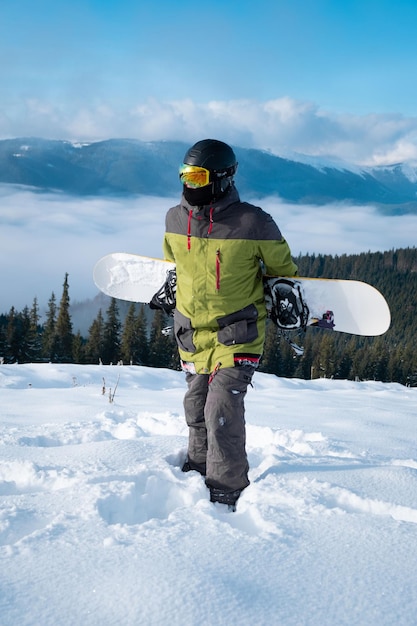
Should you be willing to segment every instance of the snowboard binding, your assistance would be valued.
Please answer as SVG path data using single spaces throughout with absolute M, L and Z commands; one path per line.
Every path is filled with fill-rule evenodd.
M 176 287 L 177 283 L 176 276 L 176 269 L 167 270 L 166 280 L 159 290 L 155 293 L 150 302 L 149 305 L 151 309 L 162 309 L 167 315 L 172 315 L 176 305 Z
M 304 348 L 296 343 L 290 336 L 290 331 L 305 332 L 309 318 L 309 309 L 304 299 L 303 293 L 301 285 L 296 279 L 278 278 L 272 278 L 264 277 L 264 288 L 265 300 L 268 316 L 278 328 L 281 336 L 291 347 L 298 356 L 302 356 L 304 352 Z
M 309 310 L 303 296 L 301 285 L 296 279 L 277 278 L 275 279 L 266 279 L 264 283 L 265 299 L 268 315 L 273 322 L 282 330 L 305 330 L 309 319 Z

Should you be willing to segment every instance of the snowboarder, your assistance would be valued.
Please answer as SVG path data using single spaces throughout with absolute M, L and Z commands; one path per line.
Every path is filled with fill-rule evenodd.
M 176 263 L 177 277 L 176 308 L 174 312 L 174 331 L 188 388 L 184 398 L 185 417 L 189 430 L 188 455 L 182 471 L 195 470 L 202 474 L 210 491 L 210 500 L 234 507 L 241 493 L 249 484 L 245 437 L 244 397 L 261 358 L 265 337 L 266 312 L 261 267 L 270 275 L 293 276 L 298 270 L 292 259 L 289 247 L 272 217 L 260 208 L 240 200 L 234 181 L 238 164 L 233 149 L 222 141 L 207 139 L 197 142 L 186 153 L 178 174 L 183 185 L 182 202 L 168 211 L 163 247 L 165 259 Z

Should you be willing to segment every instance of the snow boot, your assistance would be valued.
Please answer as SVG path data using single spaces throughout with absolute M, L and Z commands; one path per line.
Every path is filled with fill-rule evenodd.
M 210 487 L 210 502 L 214 503 L 218 503 L 227 505 L 230 511 L 236 511 L 236 504 L 242 490 L 228 491 L 221 489 Z
M 198 464 L 194 463 L 187 457 L 181 469 L 183 473 L 184 472 L 195 471 L 199 472 L 202 476 L 206 476 L 206 468 L 205 464 Z

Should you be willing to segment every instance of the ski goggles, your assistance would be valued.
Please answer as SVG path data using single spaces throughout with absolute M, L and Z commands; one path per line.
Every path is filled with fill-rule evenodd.
M 179 169 L 179 176 L 182 183 L 188 187 L 194 189 L 200 188 L 205 186 L 210 183 L 210 171 L 205 168 L 197 166 L 185 164 L 182 164 Z

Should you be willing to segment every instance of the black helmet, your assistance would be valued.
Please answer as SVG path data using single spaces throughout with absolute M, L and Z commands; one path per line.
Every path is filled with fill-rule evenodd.
M 224 142 L 212 139 L 206 139 L 198 142 L 188 149 L 184 157 L 183 164 L 180 168 L 180 178 L 184 184 L 184 193 L 187 199 L 191 204 L 198 205 L 203 205 L 218 200 L 228 192 L 232 185 L 234 175 L 238 165 L 236 157 L 231 147 Z M 190 183 L 186 185 L 186 177 L 184 174 L 187 170 L 186 165 L 206 169 L 207 183 L 204 179 L 198 186 Z
M 205 168 L 213 172 L 221 173 L 230 170 L 226 173 L 231 176 L 236 172 L 237 166 L 237 159 L 231 147 L 224 142 L 212 139 L 206 139 L 198 142 L 191 147 L 186 153 L 184 157 L 184 163 L 190 165 L 194 165 Z

